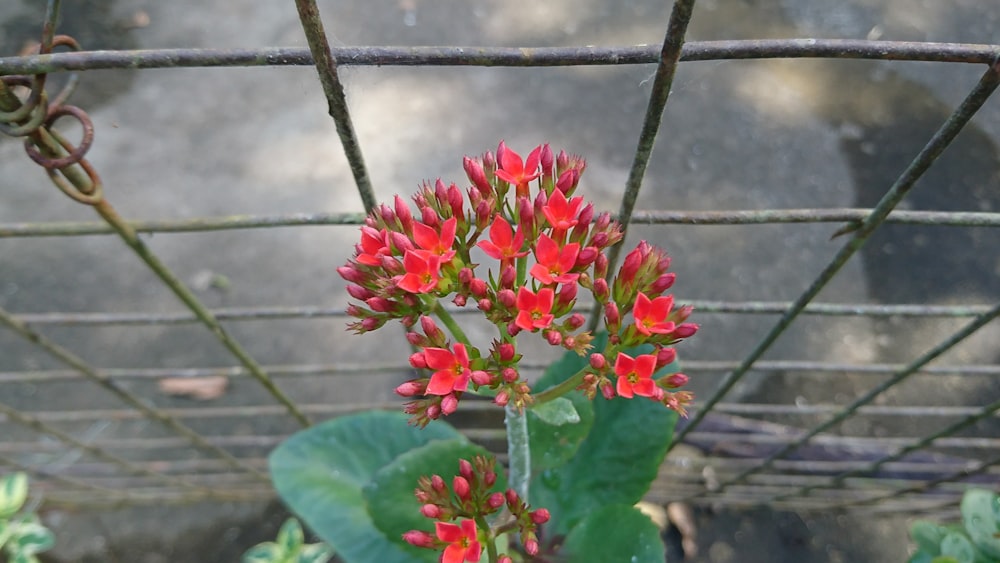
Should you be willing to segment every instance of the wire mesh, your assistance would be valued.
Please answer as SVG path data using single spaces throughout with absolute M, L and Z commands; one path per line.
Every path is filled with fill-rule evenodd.
M 323 404 L 295 400 L 283 393 L 278 382 L 306 377 L 327 378 L 407 372 L 407 366 L 394 363 L 263 365 L 223 327 L 251 321 L 342 322 L 343 308 L 314 305 L 210 308 L 186 286 L 138 235 L 158 233 L 212 233 L 220 231 L 360 225 L 363 213 L 313 213 L 203 217 L 183 220 L 128 221 L 119 216 L 102 195 L 100 181 L 80 151 L 51 130 L 41 94 L 22 103 L 13 93 L 13 86 L 28 86 L 37 94 L 44 86 L 44 73 L 99 69 L 315 65 L 364 209 L 374 210 L 376 200 L 338 71 L 341 66 L 482 66 L 657 65 L 651 91 L 617 218 L 627 225 L 761 225 L 787 223 L 837 223 L 844 245 L 797 298 L 790 301 L 689 301 L 702 314 L 778 316 L 776 322 L 747 356 L 724 361 L 685 359 L 686 372 L 720 379 L 715 392 L 696 401 L 650 494 L 653 500 L 817 510 L 838 509 L 935 514 L 954 509 L 964 487 L 975 483 L 995 484 L 1000 473 L 1000 440 L 961 432 L 998 416 L 1000 400 L 981 405 L 878 405 L 876 400 L 908 378 L 953 376 L 993 381 L 1000 373 L 1000 364 L 928 364 L 1000 316 L 1000 305 L 975 303 L 948 305 L 817 302 L 819 294 L 884 223 L 974 229 L 1000 227 L 1000 212 L 899 210 L 902 199 L 979 110 L 1000 83 L 1000 46 L 812 39 L 683 42 L 694 0 L 676 1 L 663 43 L 658 46 L 545 48 L 375 47 L 330 47 L 314 1 L 295 0 L 310 49 L 272 48 L 221 51 L 202 49 L 51 53 L 59 2 L 50 2 L 40 54 L 0 58 L 0 108 L 7 133 L 27 136 L 53 181 L 73 199 L 96 208 L 102 222 L 28 222 L 0 224 L 0 239 L 117 235 L 187 308 L 177 312 L 11 312 L 0 308 L 0 323 L 63 367 L 0 371 L 0 386 L 66 384 L 88 381 L 115 395 L 126 406 L 20 410 L 0 401 L 4 439 L 0 441 L 0 471 L 29 470 L 52 505 L 95 506 L 272 498 L 266 479 L 266 453 L 300 424 L 373 408 L 399 408 L 395 402 Z M 634 209 L 679 62 L 740 59 L 835 58 L 986 64 L 984 75 L 874 207 L 697 211 Z M 936 318 L 964 320 L 968 323 L 908 362 L 855 364 L 818 360 L 780 361 L 763 359 L 774 342 L 799 322 L 799 316 L 897 319 Z M 234 363 L 224 367 L 98 368 L 43 333 L 50 329 L 202 325 L 227 349 Z M 726 402 L 727 394 L 751 372 L 818 379 L 850 374 L 871 378 L 866 390 L 852 401 L 809 404 Z M 220 376 L 255 380 L 266 392 L 245 406 L 154 407 L 134 385 L 170 377 Z M 932 420 L 932 429 L 918 435 L 864 436 L 842 431 L 847 421 L 915 417 Z M 154 421 L 162 425 L 164 434 L 131 438 L 81 439 L 73 427 L 104 422 Z M 499 415 L 488 403 L 469 402 L 462 409 L 473 416 L 460 425 L 470 437 L 485 444 L 500 444 L 504 437 Z M 212 429 L 217 420 L 274 421 L 272 430 L 222 434 Z M 202 452 L 188 459 L 175 453 L 193 450 Z M 524 369 L 540 371 L 545 365 L 539 362 Z M 71 113 L 86 126 L 85 116 Z

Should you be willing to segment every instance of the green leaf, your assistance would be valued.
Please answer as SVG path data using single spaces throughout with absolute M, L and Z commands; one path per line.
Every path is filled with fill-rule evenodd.
M 252 547 L 242 555 L 241 563 L 285 563 L 285 553 L 279 545 L 273 542 L 263 542 Z
M 990 491 L 982 489 L 969 489 L 964 494 L 960 505 L 962 516 L 963 524 L 973 544 L 985 554 L 994 559 L 1000 559 L 1000 524 L 997 519 L 998 510 L 1000 510 L 1000 500 L 996 494 Z
M 9 547 L 16 553 L 33 554 L 42 552 L 51 549 L 55 543 L 54 534 L 43 525 L 36 522 L 29 521 L 18 524 L 11 538 Z
M 581 419 L 571 400 L 564 397 L 560 397 L 531 409 L 538 417 L 541 421 L 549 425 L 556 426 L 579 423 Z
M 0 478 L 0 518 L 9 518 L 18 512 L 23 505 L 28 495 L 28 477 L 26 473 L 18 472 Z
M 971 541 L 963 534 L 956 532 L 952 532 L 945 536 L 941 543 L 941 555 L 954 558 L 959 563 L 974 563 L 976 560 L 976 550 Z
M 937 556 L 930 560 L 930 563 L 961 563 L 953 557 L 949 556 Z
M 412 554 L 412 560 L 437 561 L 440 556 L 438 552 L 411 546 L 400 539 L 403 533 L 414 529 L 433 530 L 433 523 L 419 512 L 420 506 L 413 494 L 419 476 L 441 475 L 448 483 L 458 472 L 458 460 L 463 458 L 469 460 L 474 456 L 489 454 L 486 450 L 463 439 L 435 441 L 401 455 L 377 472 L 373 480 L 363 488 L 363 495 L 367 503 L 375 525 L 386 537 L 395 539 L 403 549 Z M 502 467 L 495 467 L 499 477 L 492 490 L 503 491 L 506 487 L 505 480 L 501 478 Z
M 300 524 L 296 518 L 289 518 L 284 523 L 278 533 L 276 542 L 281 548 L 286 555 L 294 555 L 304 543 L 304 535 Z
M 948 530 L 931 522 L 919 520 L 913 523 L 910 528 L 910 533 L 911 537 L 918 545 L 919 549 L 932 556 L 940 555 L 940 544 L 945 535 L 947 535 Z
M 590 513 L 610 504 L 633 505 L 641 499 L 656 476 L 672 437 L 677 414 L 662 405 L 640 397 L 631 400 L 618 398 L 612 400 L 596 399 L 593 403 L 595 417 L 591 430 L 572 457 L 565 465 L 543 471 L 532 481 L 530 499 L 532 505 L 549 509 L 553 518 L 548 526 L 556 535 L 565 533 Z
M 576 563 L 604 563 L 612 561 L 626 561 L 634 563 L 663 563 L 665 555 L 665 548 L 658 528 L 648 517 L 632 506 L 616 504 L 601 508 L 589 514 L 569 532 L 559 554 L 565 554 L 566 560 Z
M 10 559 L 9 563 L 40 563 L 40 561 L 34 554 L 26 553 L 14 553 Z
M 300 551 L 298 556 L 297 563 L 326 563 L 335 555 L 335 551 L 329 546 L 323 543 L 312 544 L 304 545 Z
M 560 466 L 572 457 L 592 426 L 594 418 L 593 403 L 580 392 L 574 390 L 561 397 L 570 401 L 581 420 L 577 423 L 555 426 L 543 420 L 541 416 L 536 412 L 537 408 L 528 410 L 528 427 L 531 452 L 532 473 L 536 475 L 545 470 Z M 556 362 L 550 365 L 543 375 L 533 386 L 536 393 L 552 387 L 562 382 L 588 365 L 588 357 L 582 357 L 573 352 L 567 352 Z M 595 350 L 602 350 L 607 341 L 607 334 L 603 332 L 596 335 L 593 344 Z
M 334 419 L 299 432 L 280 445 L 270 456 L 270 469 L 275 488 L 285 502 L 314 532 L 334 549 L 343 560 L 349 563 L 372 562 L 387 563 L 412 561 L 412 556 L 395 542 L 400 538 L 387 538 L 374 524 L 361 490 L 373 477 L 377 471 L 405 452 L 433 441 L 461 438 L 461 434 L 444 422 L 435 422 L 422 429 L 408 425 L 405 413 L 373 411 Z

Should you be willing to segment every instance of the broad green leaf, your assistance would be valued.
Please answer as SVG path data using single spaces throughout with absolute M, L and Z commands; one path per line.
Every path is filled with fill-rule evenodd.
M 561 397 L 570 401 L 580 419 L 579 423 L 556 426 L 546 422 L 532 409 L 528 410 L 528 426 L 531 449 L 531 458 L 532 472 L 536 475 L 545 470 L 560 466 L 573 456 L 592 426 L 594 414 L 592 401 L 586 398 L 581 392 L 574 390 Z M 588 365 L 588 357 L 582 357 L 573 352 L 567 352 L 557 361 L 548 367 L 543 375 L 533 386 L 536 393 L 557 385 Z M 596 335 L 593 342 L 594 350 L 602 350 L 607 341 L 607 333 L 601 332 Z
M 662 405 L 641 397 L 629 400 L 621 398 L 611 400 L 595 399 L 593 404 L 595 416 L 591 430 L 572 457 L 565 465 L 543 471 L 532 481 L 530 499 L 532 506 L 547 507 L 553 516 L 549 526 L 553 534 L 564 534 L 590 513 L 610 504 L 635 505 L 648 490 L 657 473 L 672 437 L 677 414 Z M 673 369 L 669 366 L 659 373 L 673 373 Z
M 907 561 L 907 563 L 933 563 L 934 556 L 923 550 L 919 550 L 911 556 Z
M 53 533 L 40 523 L 28 521 L 18 524 L 10 541 L 10 546 L 16 553 L 33 554 L 42 552 L 51 549 L 55 543 L 55 539 Z
M 433 441 L 461 438 L 461 434 L 444 422 L 435 422 L 422 429 L 409 425 L 404 413 L 373 411 L 334 419 L 299 432 L 280 445 L 270 456 L 270 469 L 275 488 L 288 506 L 347 563 L 402 563 L 412 561 L 412 555 L 396 544 L 397 538 L 388 538 L 375 527 L 361 491 L 377 471 L 405 452 Z
M 665 555 L 665 547 L 660 536 L 659 530 L 650 519 L 632 506 L 616 504 L 607 506 L 590 513 L 570 531 L 560 550 L 560 554 L 565 554 L 565 560 L 577 563 L 604 563 L 615 561 L 638 563 L 663 563 Z
M 949 556 L 938 556 L 930 560 L 930 563 L 961 563 L 956 558 Z
M 964 534 L 953 532 L 945 536 L 941 543 L 941 555 L 954 558 L 959 563 L 975 563 L 976 559 L 976 550 L 972 543 Z
M 335 554 L 334 550 L 329 546 L 323 543 L 317 543 L 303 546 L 298 555 L 297 563 L 327 563 Z
M 40 561 L 35 555 L 30 553 L 19 552 L 13 554 L 11 559 L 10 559 L 9 563 L 40 563 Z
M 286 554 L 290 555 L 295 554 L 304 542 L 304 535 L 300 524 L 296 518 L 289 518 L 284 523 L 278 533 L 276 542 Z
M 980 551 L 994 559 L 1000 559 L 1000 524 L 996 517 L 1000 501 L 995 493 L 982 489 L 969 489 L 965 493 L 961 502 L 961 509 L 963 524 L 972 542 Z
M 531 411 L 543 422 L 552 426 L 560 426 L 568 424 L 575 424 L 579 423 L 581 419 L 571 400 L 564 397 L 560 397 L 532 408 Z
M 363 488 L 363 495 L 375 525 L 385 536 L 394 540 L 405 550 L 410 553 L 413 561 L 435 562 L 441 557 L 439 552 L 410 546 L 400 539 L 405 532 L 415 529 L 433 531 L 433 522 L 419 513 L 420 505 L 413 495 L 419 477 L 438 474 L 450 485 L 453 477 L 458 474 L 458 459 L 471 460 L 476 455 L 487 455 L 486 450 L 463 439 L 435 441 L 401 455 L 377 472 L 373 480 Z M 498 478 L 493 490 L 502 491 L 507 487 L 501 476 L 503 469 L 497 465 Z
M 28 495 L 28 477 L 26 473 L 18 472 L 0 478 L 0 518 L 9 518 L 18 512 L 23 505 Z
M 285 553 L 280 546 L 273 542 L 264 542 L 251 548 L 242 555 L 241 563 L 285 563 Z
M 940 555 L 940 545 L 941 541 L 948 532 L 948 530 L 931 522 L 919 520 L 913 523 L 910 528 L 910 534 L 912 538 L 918 545 L 919 549 L 932 556 Z

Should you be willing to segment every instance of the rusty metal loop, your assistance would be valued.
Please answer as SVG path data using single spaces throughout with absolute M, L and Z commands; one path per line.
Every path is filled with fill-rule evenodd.
M 19 108 L 8 112 L 0 111 L 0 125 L 6 125 L 13 124 L 24 119 L 34 111 L 35 107 L 39 105 L 41 98 L 44 93 L 44 88 L 38 88 L 38 79 L 26 76 L 14 75 L 16 76 L 0 76 L 0 80 L 8 87 L 15 86 L 20 86 L 30 88 L 31 92 L 29 96 L 22 104 Z
M 39 101 L 35 106 L 22 105 L 21 108 L 31 108 L 30 119 L 25 123 L 18 125 L 0 122 L 0 131 L 7 135 L 14 137 L 28 136 L 35 132 L 48 119 L 49 111 L 49 106 L 47 100 L 47 95 L 42 91 Z
M 75 89 L 79 81 L 79 75 L 74 72 L 69 75 L 66 83 L 57 95 L 51 100 L 50 105 L 54 107 L 62 105 L 71 95 Z M 55 35 L 51 46 L 52 50 L 56 47 L 63 46 L 69 47 L 73 51 L 81 51 L 82 47 L 73 37 L 66 35 Z
M 32 139 L 25 139 L 25 150 L 30 158 L 39 165 L 49 170 L 63 168 L 80 162 L 93 143 L 94 133 L 93 123 L 87 114 L 81 109 L 75 106 L 59 106 L 51 109 L 44 123 L 50 134 L 57 135 L 51 129 L 52 124 L 59 118 L 63 116 L 71 116 L 78 120 L 83 128 L 83 137 L 79 145 L 75 147 L 71 144 L 63 141 L 59 135 L 60 144 L 70 153 L 60 158 L 52 158 L 44 156 L 36 147 Z
M 77 163 L 87 175 L 91 185 L 86 192 L 72 184 L 56 169 L 46 167 L 46 171 L 52 181 L 62 192 L 75 201 L 88 205 L 95 205 L 101 202 L 103 198 L 103 184 L 96 170 L 85 158 L 81 158 Z M 66 150 L 72 154 L 75 150 L 72 144 L 55 131 L 49 131 L 50 135 Z

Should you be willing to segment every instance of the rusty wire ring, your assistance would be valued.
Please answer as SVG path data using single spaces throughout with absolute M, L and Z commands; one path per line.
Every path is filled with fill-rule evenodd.
M 13 137 L 29 136 L 42 126 L 47 119 L 49 114 L 49 106 L 47 100 L 47 95 L 43 91 L 40 96 L 39 103 L 33 106 L 26 105 L 22 105 L 21 109 L 28 108 L 32 110 L 30 119 L 25 123 L 18 125 L 0 122 L 0 132 Z
M 25 150 L 30 158 L 39 165 L 49 170 L 63 168 L 81 162 L 92 144 L 94 136 L 94 126 L 88 115 L 81 109 L 75 106 L 59 106 L 51 109 L 44 122 L 44 126 L 48 129 L 50 134 L 57 138 L 62 146 L 70 153 L 66 156 L 59 158 L 50 158 L 45 156 L 35 147 L 32 139 L 25 139 Z M 75 147 L 51 131 L 51 126 L 61 116 L 71 116 L 77 119 L 83 127 L 83 137 L 79 145 Z
M 44 88 L 39 87 L 38 78 L 31 78 L 27 76 L 16 75 L 14 76 L 0 76 L 0 80 L 8 87 L 15 86 L 22 86 L 32 89 L 27 101 L 26 99 L 19 108 L 9 112 L 0 111 L 0 125 L 4 126 L 4 132 L 14 123 L 22 120 L 29 116 L 39 104 L 41 99 L 44 95 Z
M 103 198 L 103 184 L 96 170 L 85 158 L 81 158 L 76 164 L 82 167 L 91 183 L 89 194 L 70 184 L 64 176 L 60 174 L 60 170 L 46 167 L 46 171 L 53 183 L 66 195 L 77 202 L 89 205 L 95 205 L 101 202 Z M 50 135 L 66 150 L 72 154 L 76 151 L 71 143 L 55 131 L 49 131 Z
M 79 80 L 78 74 L 74 72 L 70 74 L 67 82 L 56 96 L 52 99 L 51 106 L 57 106 L 62 105 L 68 99 L 75 89 Z M 63 46 L 69 47 L 73 51 L 81 51 L 81 46 L 74 38 L 68 35 L 56 35 L 53 39 L 52 45 L 50 47 L 50 51 L 56 47 Z

